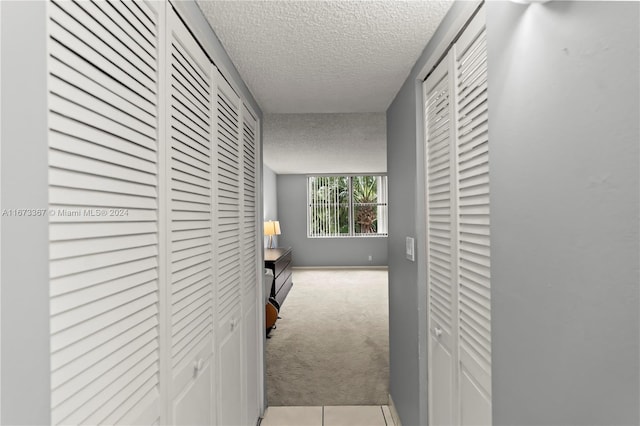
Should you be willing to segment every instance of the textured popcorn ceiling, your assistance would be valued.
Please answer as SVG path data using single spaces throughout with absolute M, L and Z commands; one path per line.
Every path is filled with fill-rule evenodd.
M 241 1 L 197 0 L 200 6 L 241 75 L 265 113 L 326 113 L 349 112 L 381 112 L 386 110 L 452 2 L 431 0 L 415 1 L 390 0 L 382 1 Z
M 278 174 L 350 173 L 379 173 L 386 172 L 386 113 L 352 113 L 350 114 L 266 114 L 263 118 L 264 163 Z
M 330 114 L 265 114 L 263 121 L 262 135 L 264 144 L 264 163 L 279 174 L 336 173 L 383 173 L 387 171 L 387 142 L 386 117 L 384 113 Z

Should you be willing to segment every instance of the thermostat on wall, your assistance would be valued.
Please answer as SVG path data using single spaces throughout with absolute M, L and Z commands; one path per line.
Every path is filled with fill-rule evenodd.
M 410 237 L 406 237 L 406 258 L 411 261 L 415 261 L 414 246 L 414 238 Z

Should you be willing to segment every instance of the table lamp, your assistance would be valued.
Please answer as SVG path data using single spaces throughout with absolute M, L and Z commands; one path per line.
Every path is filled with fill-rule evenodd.
M 273 248 L 273 236 L 276 235 L 280 235 L 281 233 L 279 221 L 267 221 L 265 222 L 264 223 L 264 234 L 265 236 L 269 236 L 269 239 L 268 248 Z

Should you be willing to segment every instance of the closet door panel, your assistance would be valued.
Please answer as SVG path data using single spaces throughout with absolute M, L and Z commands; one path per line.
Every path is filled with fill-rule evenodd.
M 242 218 L 242 284 L 244 339 L 245 344 L 243 350 L 244 365 L 243 370 L 245 375 L 243 396 L 245 411 L 244 424 L 255 424 L 258 418 L 260 406 L 258 389 L 260 385 L 258 364 L 260 360 L 258 339 L 262 337 L 257 331 L 263 329 L 258 321 L 258 275 L 259 271 L 258 252 L 259 242 L 257 230 L 258 226 L 257 158 L 258 150 L 257 144 L 258 122 L 255 115 L 247 105 L 243 103 L 242 116 L 243 199 Z
M 460 389 L 460 398 L 462 402 L 461 407 L 460 424 L 464 426 L 472 426 L 485 424 L 490 426 L 491 412 L 491 404 L 486 395 L 483 389 L 479 387 L 475 374 L 470 373 L 463 369 L 461 372 Z
M 482 9 L 467 28 L 456 44 L 455 69 L 457 76 L 456 99 L 457 119 L 458 221 L 458 251 L 459 259 L 458 272 L 460 376 L 461 424 L 491 424 L 491 326 L 490 271 L 489 145 L 488 132 L 486 32 L 484 22 L 484 10 Z
M 217 418 L 218 424 L 231 425 L 238 425 L 242 423 L 242 370 L 243 333 L 242 308 L 242 228 L 243 176 L 241 102 L 239 97 L 220 72 L 217 79 L 216 117 L 217 161 L 216 188 L 217 192 L 216 219 L 217 241 L 217 266 L 216 315 L 217 319 L 218 379 Z
M 254 302 L 245 311 L 243 320 L 245 325 L 244 338 L 245 344 L 243 350 L 244 357 L 245 387 L 246 391 L 243 398 L 246 421 L 243 421 L 244 424 L 256 424 L 260 415 L 259 387 L 261 382 L 259 376 L 259 363 L 262 361 L 259 355 L 260 351 L 258 340 L 262 338 L 260 331 L 264 328 L 259 320 L 260 318 L 257 304 Z
M 93 3 L 56 1 L 49 3 L 49 144 L 51 371 L 51 419 L 54 424 L 106 423 L 113 424 L 155 423 L 160 417 L 159 301 L 161 284 L 159 208 L 158 67 L 160 55 L 158 41 L 163 12 L 157 4 L 126 1 L 118 4 L 127 13 L 123 16 L 113 7 L 96 8 Z M 136 25 L 141 20 L 145 22 L 146 43 L 129 50 L 132 36 L 121 28 Z
M 211 396 L 212 392 L 212 375 L 206 373 L 211 370 L 210 364 L 200 367 L 203 373 L 196 376 L 190 386 L 184 389 L 181 395 L 176 396 L 174 412 L 172 425 L 208 425 L 213 424 L 210 410 L 205 410 L 201 408 L 211 406 L 212 400 Z
M 490 219 L 487 63 L 486 38 L 484 9 L 480 8 L 453 45 L 446 56 L 425 82 L 427 207 L 429 334 L 429 369 L 430 421 L 434 424 L 491 425 L 491 333 L 490 268 Z
M 170 355 L 172 418 L 173 424 L 212 424 L 212 374 L 214 326 L 213 223 L 212 169 L 215 156 L 212 140 L 213 98 L 213 66 L 173 10 L 168 14 L 167 61 L 168 96 L 167 123 L 167 223 L 167 257 L 169 261 L 169 284 L 168 307 L 170 322 Z
M 432 424 L 439 425 L 454 424 L 455 374 L 454 368 L 456 356 L 455 309 L 456 303 L 454 282 L 455 272 L 455 224 L 452 220 L 455 200 L 453 195 L 455 170 L 452 163 L 454 150 L 452 144 L 454 133 L 451 93 L 452 82 L 449 72 L 449 61 L 444 60 L 435 70 L 425 84 L 425 96 L 427 204 L 427 242 L 429 329 L 429 368 L 431 403 L 429 410 Z
M 229 320 L 240 307 L 241 299 L 241 287 L 240 278 L 241 264 L 240 260 L 241 214 L 241 160 L 240 153 L 241 145 L 240 100 L 238 96 L 220 74 L 218 78 L 217 103 L 217 147 L 218 151 L 217 164 L 217 245 L 218 265 L 217 312 L 221 327 L 223 321 Z
M 241 342 L 242 335 L 236 323 L 232 322 L 229 325 L 229 331 L 220 345 L 219 360 L 220 360 L 218 404 L 218 415 L 217 424 L 221 425 L 236 426 L 242 426 L 242 413 L 243 409 L 241 397 L 241 392 L 242 386 L 241 377 L 242 363 L 241 359 L 242 341 Z

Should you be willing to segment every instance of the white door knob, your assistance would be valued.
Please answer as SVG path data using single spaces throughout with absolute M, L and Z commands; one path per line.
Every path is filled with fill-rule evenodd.
M 441 328 L 436 326 L 433 331 L 436 338 L 440 337 L 442 335 L 443 331 Z
M 198 372 L 202 369 L 203 365 L 204 362 L 202 358 L 198 359 L 199 360 L 194 361 L 194 377 L 197 376 Z

